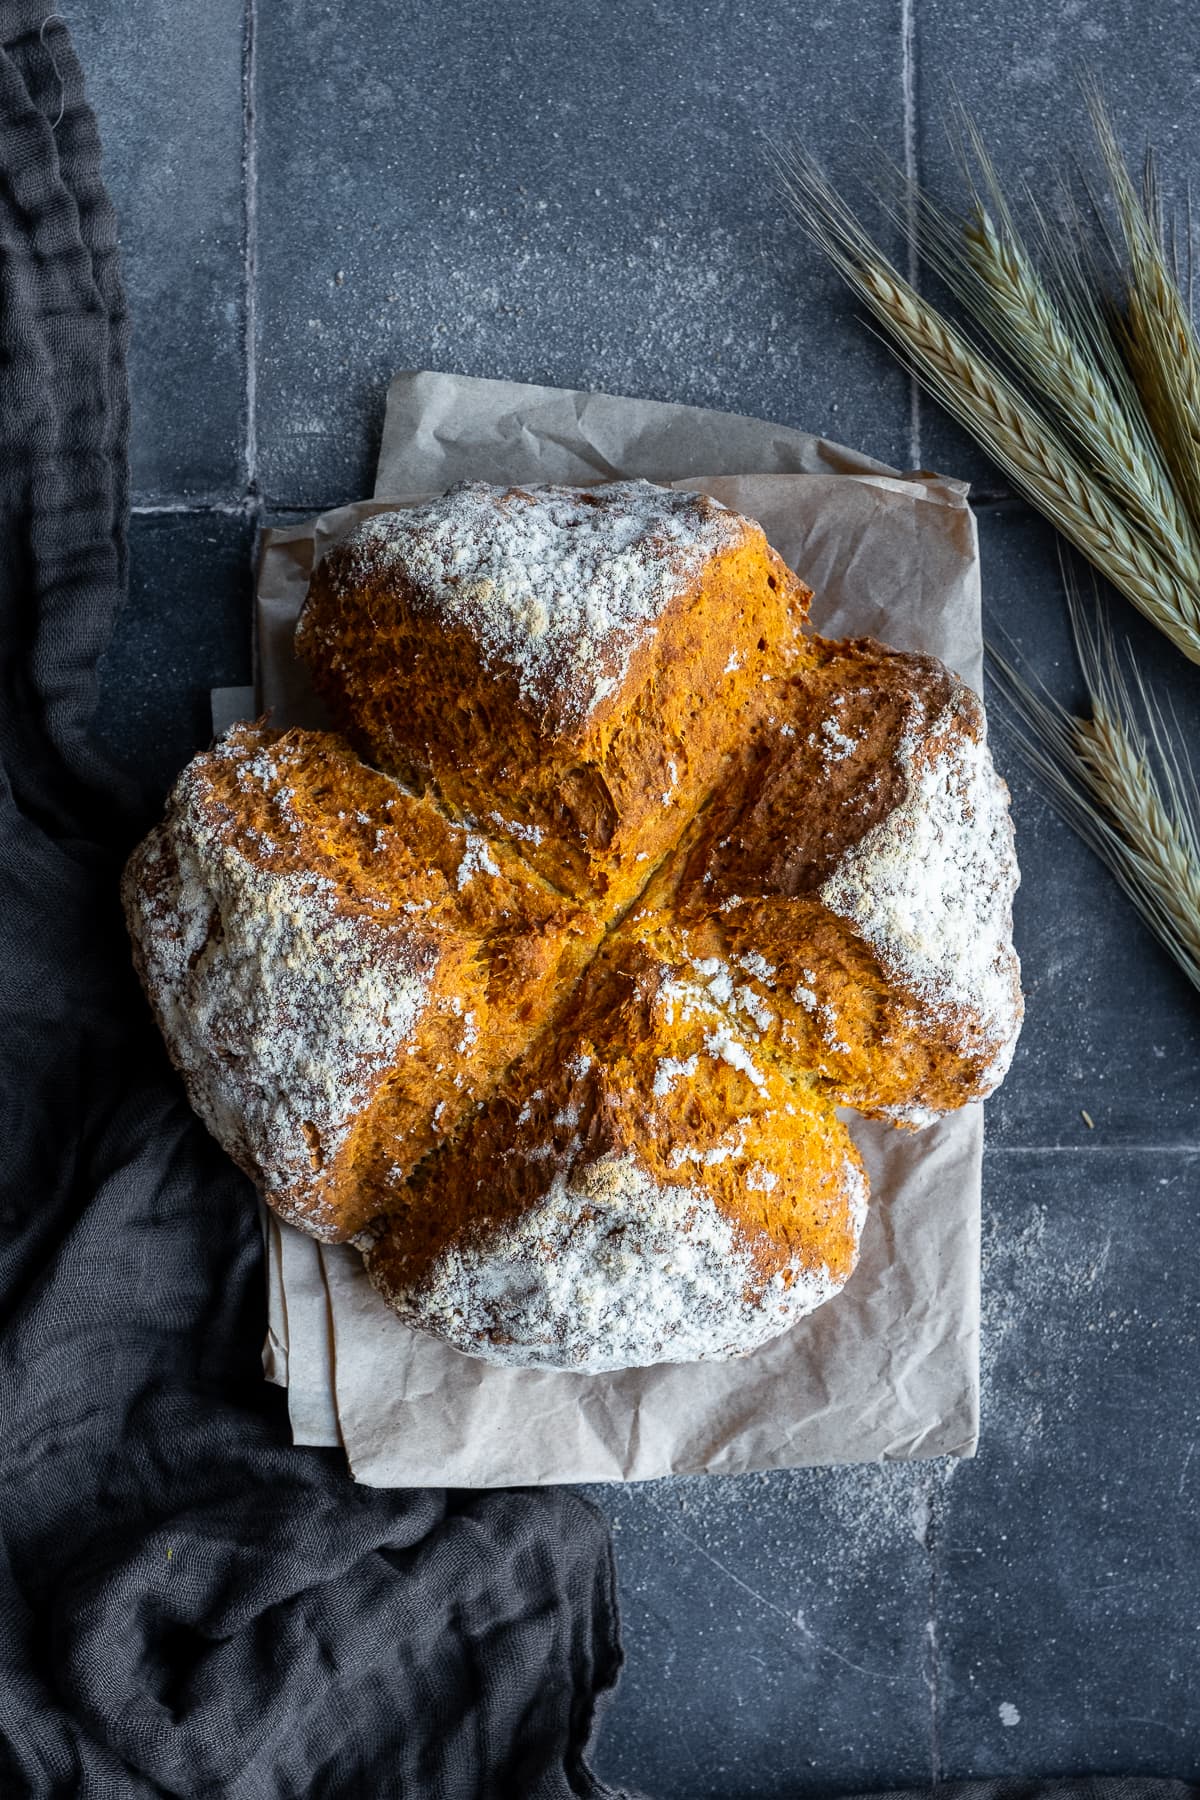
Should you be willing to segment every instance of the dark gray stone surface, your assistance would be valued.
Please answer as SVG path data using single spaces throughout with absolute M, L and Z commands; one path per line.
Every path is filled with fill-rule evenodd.
M 130 593 L 102 666 L 97 732 L 119 762 L 132 773 L 148 803 L 159 809 L 164 793 L 188 759 L 211 741 L 211 688 L 247 684 L 251 679 L 250 616 L 252 520 L 213 512 L 134 516 L 130 544 Z
M 80 0 L 65 9 L 101 128 L 105 177 L 119 217 L 125 283 L 132 322 L 130 377 L 136 421 L 131 456 L 134 489 L 154 496 L 241 491 L 244 479 L 243 91 L 243 0 L 211 0 L 185 5 L 159 0 Z
M 926 1545 L 935 1475 L 930 1464 L 801 1470 L 733 1478 L 686 1478 L 629 1488 L 597 1487 L 586 1490 L 613 1518 L 630 1668 L 599 1749 L 600 1771 L 663 1800 L 778 1800 L 811 1790 L 852 1791 L 928 1780 L 931 1719 L 929 1617 L 930 1565 Z
M 909 388 L 775 204 L 759 137 L 798 132 L 840 180 L 866 132 L 953 192 L 936 113 L 953 80 L 981 118 L 1007 175 L 1040 183 L 1051 151 L 1080 140 L 1070 63 L 1090 57 L 1110 88 L 1132 148 L 1150 131 L 1185 175 L 1195 172 L 1191 15 L 1179 0 L 1145 13 L 1126 0 L 983 9 L 955 0 L 821 7 L 512 5 L 249 3 L 259 57 L 253 116 L 243 114 L 243 6 L 134 2 L 117 13 L 85 0 L 71 18 L 92 79 L 124 230 L 135 339 L 135 479 L 143 490 L 179 489 L 195 510 L 134 519 L 134 591 L 103 672 L 102 730 L 158 794 L 208 733 L 208 687 L 246 680 L 253 518 L 209 503 L 257 474 L 272 507 L 301 510 L 366 488 L 388 373 L 420 365 L 604 387 L 743 409 L 824 430 L 901 464 L 909 460 Z M 957 1776 L 1127 1769 L 1196 1777 L 1200 1492 L 1195 1216 L 1200 1190 L 1200 1004 L 1025 774 L 995 708 L 996 757 L 1010 778 L 1024 878 L 1016 915 L 1030 1010 L 1012 1075 L 989 1109 L 985 1186 L 983 1437 L 977 1461 L 809 1471 L 590 1489 L 615 1524 L 630 1663 L 598 1750 L 602 1770 L 661 1800 L 764 1800 Z M 1004 632 L 1066 702 L 1079 701 L 1051 533 L 1018 504 L 979 513 L 989 631 Z M 1197 679 L 1124 607 L 1113 615 L 1200 742 Z M 255 431 L 243 434 L 244 201 L 258 264 Z M 984 463 L 924 405 L 921 459 L 995 484 Z M 244 187 L 243 131 L 252 148 L 258 195 Z M 903 21 L 912 26 L 907 134 Z
M 663 1800 L 756 1800 L 991 1775 L 1128 1772 L 1200 1778 L 1197 1576 L 1200 1556 L 1200 1297 L 1192 1277 L 1200 1151 L 1078 1149 L 992 1150 L 985 1165 L 981 1451 L 974 1461 L 817 1470 L 587 1490 L 614 1518 L 630 1670 L 601 1741 L 599 1768 Z
M 890 460 L 908 460 L 908 383 L 832 302 L 837 283 L 785 221 L 764 156 L 765 140 L 799 133 L 838 160 L 856 143 L 855 120 L 865 120 L 891 156 L 902 150 L 900 14 L 893 0 L 865 0 L 856 8 L 852 54 L 833 5 L 798 12 L 786 0 L 677 6 L 604 6 L 549 0 L 531 8 L 476 0 L 452 9 L 377 0 L 352 7 L 278 0 L 259 14 L 259 454 L 263 491 L 273 499 L 340 502 L 368 486 L 381 385 L 396 367 L 428 367 L 706 403 L 826 430 Z
M 1097 1150 L 994 1152 L 989 1162 L 984 1253 L 983 1441 L 979 1460 L 946 1473 L 931 1534 L 937 1579 L 937 1770 L 947 1778 L 1019 1771 L 1168 1773 L 1194 1780 L 1200 1775 L 1200 1621 L 1195 1603 L 1200 1550 L 1200 1293 L 1193 1275 L 1200 1153 Z

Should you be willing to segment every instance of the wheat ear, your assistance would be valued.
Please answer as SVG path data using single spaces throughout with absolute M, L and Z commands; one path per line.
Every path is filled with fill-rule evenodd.
M 1114 200 L 1125 249 L 1125 311 L 1117 330 L 1144 406 L 1173 477 L 1195 525 L 1200 529 L 1200 346 L 1174 263 L 1166 246 L 1152 158 L 1148 158 L 1143 195 L 1139 195 L 1124 160 L 1109 113 L 1095 83 L 1087 83 L 1085 92 Z
M 987 646 L 989 666 L 1022 729 L 1015 734 L 1020 753 L 1045 783 L 1051 802 L 1108 865 L 1152 931 L 1196 987 L 1200 990 L 1200 798 L 1174 747 L 1159 710 L 1138 675 L 1136 705 L 1129 691 L 1105 614 L 1097 602 L 1086 619 L 1074 581 L 1066 580 L 1071 624 L 1093 709 L 1090 719 L 1076 718 L 1044 691 L 1031 686 L 991 643 Z
M 1068 325 L 1019 239 L 1005 227 L 998 228 L 986 208 L 978 204 L 961 232 L 965 257 L 977 280 L 980 303 L 988 308 L 987 322 L 993 337 L 1009 352 L 1029 381 L 1057 407 L 1061 424 L 1076 439 L 1099 479 L 1131 514 L 1144 533 L 1160 533 L 1181 581 L 1200 593 L 1200 551 L 1192 523 L 1152 445 L 1149 421 L 1144 432 L 1116 395 L 1080 333 Z
M 983 445 L 1020 491 L 1194 662 L 1200 662 L 1200 600 L 1151 537 L 1133 526 L 1099 481 L 1086 470 L 1041 410 L 1006 378 L 989 358 L 917 293 L 874 244 L 811 160 L 795 152 L 778 152 L 776 159 L 788 198 L 802 223 L 885 329 L 904 362 Z

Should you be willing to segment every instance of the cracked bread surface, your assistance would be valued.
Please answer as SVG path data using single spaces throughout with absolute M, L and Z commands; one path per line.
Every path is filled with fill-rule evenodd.
M 125 895 L 139 968 L 196 1107 L 281 1213 L 318 1236 L 355 1238 L 386 1301 L 410 1322 L 492 1362 L 586 1370 L 744 1354 L 840 1289 L 855 1265 L 866 1179 L 836 1107 L 845 1104 L 912 1129 L 992 1090 L 1010 1059 L 1022 1013 L 1010 913 L 1017 876 L 1005 789 L 991 765 L 979 700 L 940 663 L 864 640 L 833 644 L 801 630 L 809 594 L 748 522 L 695 497 L 622 482 L 604 490 L 457 489 L 430 509 L 380 515 L 319 570 L 298 632 L 306 654 L 329 672 L 353 742 L 390 768 L 380 773 L 336 735 L 240 728 L 181 777 L 167 819 L 130 862 Z M 606 795 L 604 819 L 576 803 L 583 790 Z
M 558 886 L 617 911 L 640 891 L 647 867 L 673 846 L 750 717 L 764 677 L 781 675 L 807 653 L 799 630 L 812 594 L 769 547 L 760 528 L 708 499 L 639 482 L 617 482 L 597 489 L 460 486 L 428 505 L 374 515 L 326 555 L 315 572 L 297 629 L 296 646 L 336 721 L 369 760 L 435 792 L 448 807 L 519 843 L 528 860 Z
M 598 1371 L 640 1363 L 729 1358 L 770 1339 L 839 1290 L 855 1266 L 867 1195 L 866 1172 L 834 1105 L 808 1081 L 758 1061 L 752 1037 L 686 957 L 617 930 L 585 977 L 560 1025 L 514 1066 L 469 1130 L 424 1164 L 408 1198 L 360 1240 L 372 1279 L 403 1318 L 491 1361 Z
M 238 725 L 183 772 L 170 799 L 166 818 L 135 853 L 125 872 L 123 898 L 139 971 L 195 1110 L 282 1216 L 323 1239 L 345 1239 L 379 1211 L 428 1150 L 465 1118 L 566 993 L 600 935 L 596 920 L 552 891 L 503 844 L 490 845 L 362 762 L 333 734 Z
M 1023 1013 L 1017 958 L 1012 947 L 1012 903 L 1018 876 L 1007 791 L 988 753 L 983 710 L 977 695 L 934 658 L 896 651 L 868 639 L 837 643 L 813 637 L 814 664 L 779 687 L 739 755 L 728 762 L 711 805 L 695 820 L 679 854 L 660 871 L 644 899 L 647 928 L 661 915 L 686 921 L 695 954 L 725 960 L 770 1026 L 767 1034 L 778 1053 L 811 1068 L 844 1105 L 914 1127 L 994 1091 L 1010 1063 Z

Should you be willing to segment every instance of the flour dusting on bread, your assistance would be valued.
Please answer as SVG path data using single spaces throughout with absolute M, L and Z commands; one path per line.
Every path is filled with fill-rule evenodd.
M 163 824 L 131 858 L 123 890 L 139 971 L 196 1109 L 279 1211 L 314 1235 L 357 1242 L 378 1288 L 402 1318 L 491 1363 L 584 1371 L 745 1355 L 835 1294 L 855 1270 L 867 1184 L 839 1106 L 914 1129 L 991 1090 L 1008 1068 L 1022 1012 L 1010 917 L 1017 872 L 1005 788 L 990 762 L 980 702 L 943 664 L 862 639 L 836 644 L 802 630 L 811 594 L 753 524 L 704 496 L 623 481 L 596 488 L 460 486 L 427 505 L 378 513 L 320 562 L 297 628 L 297 646 L 345 735 L 239 727 L 182 775 Z
M 370 1239 L 363 1246 L 374 1277 L 402 1318 L 483 1359 L 512 1366 L 549 1366 L 591 1373 L 664 1361 L 689 1362 L 745 1355 L 824 1302 L 842 1286 L 824 1266 L 807 1266 L 799 1257 L 768 1281 L 765 1294 L 748 1247 L 702 1186 L 659 1184 L 631 1152 L 558 1172 L 543 1199 L 514 1221 L 450 1246 L 416 1287 L 392 1292 L 373 1259 Z M 858 1218 L 865 1204 L 865 1184 L 857 1167 L 846 1170 Z
M 126 902 L 145 981 L 194 1106 L 223 1146 L 268 1189 L 280 1212 L 322 1236 L 331 1222 L 313 1175 L 334 1162 L 378 1082 L 386 1075 L 427 1000 L 433 955 L 428 944 L 365 917 L 348 917 L 334 906 L 332 884 L 323 877 L 276 873 L 223 846 L 201 813 L 188 811 L 186 793 L 168 830 L 161 828 L 144 844 L 126 879 Z
M 136 957 L 169 1047 L 200 1115 L 283 1215 L 325 1238 L 344 1237 L 378 1212 L 437 1139 L 456 1127 L 524 1043 L 528 1029 L 513 1009 L 492 1008 L 488 992 L 499 968 L 533 1010 L 553 1010 L 560 961 L 595 928 L 528 874 L 511 853 L 453 822 L 361 761 L 333 736 L 242 725 L 188 767 L 177 784 L 164 822 L 132 858 L 123 890 Z
M 1011 910 L 1017 875 L 1006 789 L 988 754 L 980 709 L 966 689 L 959 689 L 954 704 L 933 721 L 920 720 L 901 741 L 896 759 L 903 773 L 903 794 L 885 818 L 848 850 L 819 895 L 830 910 L 851 923 L 874 949 L 887 973 L 917 993 L 932 1012 L 958 1014 L 965 1032 L 994 1047 L 979 1093 L 989 1092 L 1003 1078 L 1014 1050 L 1021 1005 L 1017 963 L 1011 944 Z M 937 1116 L 916 1106 L 905 1115 L 893 1108 L 890 1115 L 907 1124 Z
M 385 569 L 398 570 L 444 624 L 464 627 L 478 643 L 486 668 L 512 676 L 526 700 L 534 706 L 554 705 L 562 719 L 583 719 L 620 686 L 637 645 L 715 551 L 736 542 L 746 529 L 740 518 L 704 496 L 667 489 L 644 481 L 625 481 L 590 489 L 549 486 L 501 490 L 482 483 L 463 483 L 427 505 L 375 515 L 348 540 Z

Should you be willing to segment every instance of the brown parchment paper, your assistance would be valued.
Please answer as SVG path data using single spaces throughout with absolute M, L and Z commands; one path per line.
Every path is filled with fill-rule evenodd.
M 268 1377 L 286 1386 L 295 1441 L 344 1446 L 354 1478 L 373 1485 L 489 1486 L 658 1476 L 974 1452 L 978 1423 L 979 1220 L 982 1110 L 974 1106 L 915 1136 L 853 1117 L 851 1127 L 869 1168 L 873 1196 L 859 1266 L 844 1292 L 781 1338 L 736 1363 L 661 1366 L 598 1376 L 493 1368 L 406 1327 L 377 1298 L 353 1249 L 319 1244 L 265 1214 L 269 1324 L 263 1364 Z M 769 423 L 667 404 L 422 372 L 397 375 L 390 389 L 374 499 L 265 535 L 257 588 L 257 703 L 281 723 L 323 722 L 290 644 L 314 561 L 359 518 L 385 504 L 419 499 L 461 479 L 582 482 L 637 475 L 707 492 L 761 521 L 771 542 L 815 589 L 814 624 L 829 635 L 873 634 L 903 648 L 936 653 L 978 689 L 982 657 L 976 533 L 963 484 L 930 475 L 903 475 L 841 446 Z M 220 711 L 228 719 L 250 696 L 225 690 Z

